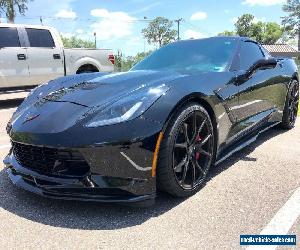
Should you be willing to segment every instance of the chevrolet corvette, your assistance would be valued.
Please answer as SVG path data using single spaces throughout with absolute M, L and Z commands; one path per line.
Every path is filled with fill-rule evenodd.
M 193 195 L 202 187 L 212 166 L 216 166 L 230 155 L 253 142 L 260 133 L 276 125 L 284 129 L 293 129 L 296 120 L 299 98 L 299 82 L 297 68 L 293 60 L 286 58 L 274 58 L 257 42 L 248 38 L 238 37 L 214 37 L 204 39 L 179 41 L 160 48 L 127 72 L 115 73 L 92 73 L 64 77 L 45 83 L 34 89 L 14 113 L 7 126 L 7 132 L 11 139 L 11 150 L 4 160 L 10 180 L 20 188 L 49 198 L 137 204 L 150 204 L 154 202 L 158 189 L 177 197 L 185 197 Z

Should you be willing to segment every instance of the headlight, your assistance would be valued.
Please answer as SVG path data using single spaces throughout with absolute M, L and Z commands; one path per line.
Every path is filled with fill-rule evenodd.
M 142 88 L 135 91 L 123 98 L 113 103 L 103 110 L 92 119 L 85 127 L 96 127 L 108 125 L 115 124 L 130 120 L 135 118 L 141 115 L 161 96 L 168 91 L 169 88 L 164 84 L 156 87 L 151 88 Z

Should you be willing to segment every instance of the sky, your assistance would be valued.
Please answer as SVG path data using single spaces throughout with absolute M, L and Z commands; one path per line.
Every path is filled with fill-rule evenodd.
M 15 21 L 16 23 L 35 24 L 40 24 L 40 16 L 44 25 L 55 27 L 62 35 L 69 37 L 73 35 L 77 37 L 94 41 L 93 35 L 95 31 L 97 35 L 97 48 L 108 48 L 113 49 L 116 53 L 119 49 L 125 56 L 134 55 L 138 52 L 148 51 L 153 48 L 145 40 L 141 32 L 143 28 L 147 27 L 149 21 L 159 16 L 163 16 L 171 20 L 182 18 L 184 19 L 180 26 L 180 35 L 182 39 L 209 37 L 214 36 L 225 30 L 233 30 L 235 19 L 245 13 L 249 13 L 254 15 L 256 20 L 278 22 L 280 25 L 281 19 L 285 14 L 282 10 L 282 4 L 286 1 L 282 0 L 225 0 L 227 1 L 213 0 L 206 1 L 202 0 L 160 0 L 156 1 L 144 0 L 34 0 L 28 4 L 28 10 L 25 17 L 18 15 Z M 5 22 L 3 16 L 1 22 Z M 176 24 L 173 29 L 177 29 Z

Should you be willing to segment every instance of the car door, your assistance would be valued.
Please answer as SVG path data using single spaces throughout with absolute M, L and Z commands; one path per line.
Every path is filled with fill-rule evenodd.
M 52 36 L 50 31 L 46 29 L 26 28 L 25 29 L 28 39 L 28 46 L 27 50 L 28 58 L 29 69 L 30 81 L 32 85 L 40 84 L 59 77 L 64 75 L 63 54 L 61 46 L 59 44 L 55 44 L 55 41 Z
M 238 105 L 231 108 L 235 109 L 235 113 L 237 118 L 237 123 L 243 122 L 243 126 L 252 126 L 254 123 L 264 119 L 274 107 L 274 103 L 272 101 L 274 98 L 274 89 L 278 83 L 279 78 L 276 78 L 276 69 L 272 68 L 257 68 L 246 80 L 238 82 L 239 88 L 239 100 Z M 239 57 L 239 63 L 241 72 L 247 71 L 258 61 L 266 58 L 259 44 L 251 40 L 247 41 L 247 40 L 241 42 Z M 250 121 L 248 124 L 247 120 Z
M 19 36 L 18 29 L 15 27 L 0 27 L 0 88 L 5 88 L 22 86 L 28 84 L 29 74 L 26 48 L 22 47 L 22 41 Z

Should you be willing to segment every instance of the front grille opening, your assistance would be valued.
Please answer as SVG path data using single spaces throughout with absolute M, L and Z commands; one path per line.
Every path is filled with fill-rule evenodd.
M 78 151 L 72 150 L 60 150 L 62 149 L 43 147 L 23 144 L 15 142 L 12 142 L 12 149 L 15 157 L 19 164 L 26 168 L 30 170 L 36 171 L 42 174 L 47 174 L 63 176 L 78 177 L 86 175 L 90 170 L 89 166 L 83 157 Z

